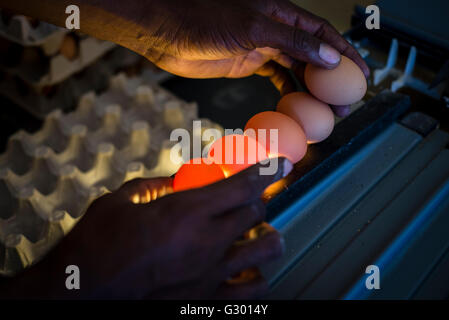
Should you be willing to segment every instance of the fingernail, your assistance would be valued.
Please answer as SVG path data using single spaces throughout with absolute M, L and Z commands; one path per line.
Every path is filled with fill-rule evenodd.
M 337 64 L 340 62 L 341 56 L 339 52 L 335 49 L 329 45 L 325 43 L 321 43 L 320 45 L 319 54 L 320 58 L 326 62 L 327 63 L 332 65 Z
M 293 169 L 293 165 L 288 159 L 284 159 L 283 168 L 283 177 L 286 177 Z

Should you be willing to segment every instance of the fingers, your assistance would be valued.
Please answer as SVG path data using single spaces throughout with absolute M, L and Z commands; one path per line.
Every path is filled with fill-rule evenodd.
M 370 71 L 367 65 L 356 49 L 345 40 L 335 28 L 326 21 L 323 21 L 321 26 L 315 34 L 318 37 L 322 39 L 330 44 L 342 54 L 354 61 L 360 68 L 364 74 L 367 79 L 370 75 Z
M 369 69 L 362 57 L 359 54 L 341 35 L 329 22 L 307 11 L 288 1 L 279 1 L 278 5 L 278 9 L 275 16 L 273 18 L 278 21 L 280 21 L 293 27 L 301 29 L 309 33 L 322 40 L 337 50 L 342 54 L 353 60 L 362 70 L 366 77 L 368 77 L 370 73 Z
M 173 192 L 172 184 L 174 179 L 167 177 L 162 177 L 160 178 L 142 179 L 138 179 L 132 180 L 124 184 L 117 192 L 117 193 L 123 200 L 130 201 L 135 204 L 143 204 L 148 203 L 164 196 Z
M 266 215 L 266 208 L 261 200 L 256 200 L 254 203 L 237 209 L 214 219 L 216 231 L 221 234 L 221 238 L 226 241 L 227 246 L 243 235 L 247 231 L 264 220 Z
M 206 210 L 207 214 L 214 215 L 218 215 L 232 209 L 254 201 L 260 198 L 266 187 L 286 176 L 293 168 L 292 162 L 285 158 L 270 159 L 269 166 L 275 170 L 274 174 L 263 174 L 262 169 L 267 166 L 260 163 L 253 166 L 227 179 L 222 180 L 216 183 L 206 187 L 194 190 L 189 195 L 193 200 L 195 196 L 203 198 L 208 205 L 197 209 L 200 210 Z
M 223 267 L 225 276 L 232 276 L 243 270 L 261 265 L 281 256 L 284 251 L 284 246 L 283 241 L 280 235 L 277 231 L 272 231 L 256 239 L 243 241 L 236 243 L 230 250 L 224 260 Z
M 306 64 L 302 62 L 297 61 L 292 65 L 292 69 L 297 79 L 301 85 L 307 91 L 307 87 L 304 80 L 304 72 Z M 331 108 L 336 116 L 341 117 L 345 117 L 349 115 L 350 113 L 350 106 L 338 106 L 330 105 Z
M 264 32 L 253 35 L 258 46 L 267 46 L 282 50 L 285 53 L 298 60 L 307 62 L 324 68 L 331 69 L 335 67 L 339 64 L 341 57 L 339 52 L 323 41 L 307 32 L 295 27 L 294 27 L 266 18 L 263 22 L 264 28 Z
M 269 290 L 269 286 L 267 281 L 260 274 L 257 278 L 245 283 L 234 284 L 224 283 L 217 291 L 214 297 L 216 299 L 224 300 L 233 299 L 243 300 L 252 299 L 259 299 L 268 294 Z
M 179 192 L 162 199 L 166 201 L 173 202 L 182 203 L 197 215 L 204 214 L 211 216 L 218 216 L 231 210 L 253 202 L 259 199 L 266 187 L 286 176 L 293 168 L 292 162 L 285 158 L 274 158 L 270 160 L 268 165 L 260 163 L 250 167 L 231 177 L 201 188 Z M 274 170 L 274 174 L 265 174 L 262 170 L 268 167 Z
M 281 94 L 283 96 L 294 91 L 296 87 L 294 80 L 288 71 L 288 70 L 283 67 L 274 61 L 270 61 L 264 65 L 255 72 L 256 74 L 261 76 L 268 77 Z
M 243 283 L 232 284 L 226 283 L 222 283 L 222 281 L 217 279 L 213 271 L 212 272 L 195 281 L 164 288 L 145 296 L 145 299 L 158 300 L 181 300 L 212 299 L 240 299 L 258 299 L 269 293 L 269 286 L 267 281 L 259 274 L 255 278 Z
M 219 216 L 231 210 L 251 203 L 261 198 L 263 191 L 270 185 L 284 177 L 293 170 L 293 165 L 287 158 L 273 158 L 266 164 L 260 163 L 250 167 L 231 177 L 201 188 L 183 191 L 175 193 L 154 202 L 154 205 L 160 207 L 168 206 L 175 213 L 181 210 L 184 216 L 186 212 L 192 212 L 197 217 L 203 215 L 212 216 Z

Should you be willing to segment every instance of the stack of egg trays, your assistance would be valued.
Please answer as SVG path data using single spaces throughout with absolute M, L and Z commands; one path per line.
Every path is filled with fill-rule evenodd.
M 78 36 L 71 33 L 52 40 L 52 51 L 47 52 L 43 47 L 34 46 L 32 47 L 20 47 L 20 45 L 4 41 L 2 50 L 5 54 L 0 61 L 0 68 L 4 71 L 19 78 L 36 90 L 41 90 L 45 87 L 60 83 L 75 73 L 83 69 L 94 62 L 116 46 L 115 44 L 83 35 Z M 65 42 L 67 38 L 71 41 Z M 62 46 L 68 47 L 68 49 L 63 48 Z
M 4 51 L 12 51 L 7 57 L 0 62 L 0 68 L 18 77 L 37 90 L 59 83 L 90 64 L 116 46 L 113 43 L 74 33 L 62 28 L 57 27 L 38 21 L 37 26 L 33 28 L 33 24 L 28 17 L 13 15 L 6 21 L 4 21 L 6 15 L 2 14 L 0 29 L 5 37 L 2 44 Z M 65 51 L 63 46 L 67 47 Z
M 125 48 L 117 47 L 96 62 L 62 82 L 52 86 L 47 86 L 37 90 L 18 77 L 6 72 L 0 73 L 0 94 L 6 97 L 38 118 L 43 119 L 52 111 L 57 109 L 66 110 L 72 110 L 76 105 L 78 98 L 83 94 L 92 90 L 96 91 L 104 89 L 107 85 L 108 79 L 117 72 L 133 65 L 143 58 Z
M 55 39 L 57 40 L 62 38 L 69 30 L 62 28 L 34 19 L 20 15 L 15 15 L 5 10 L 0 10 L 0 35 L 5 38 L 11 41 L 22 44 L 24 46 L 43 46 L 47 50 L 52 50 L 51 45 L 55 42 L 51 42 Z
M 38 261 L 79 221 L 92 201 L 106 193 L 117 189 L 125 182 L 135 178 L 173 175 L 181 164 L 172 162 L 170 157 L 171 149 L 177 142 L 169 139 L 173 128 L 184 128 L 192 132 L 192 121 L 198 118 L 197 104 L 183 102 L 157 85 L 149 85 L 140 78 L 127 78 L 123 73 L 111 78 L 109 89 L 100 95 L 91 92 L 84 95 L 80 100 L 77 110 L 67 114 L 57 111 L 52 112 L 46 119 L 41 130 L 32 135 L 21 131 L 10 137 L 6 152 L 0 156 L 0 275 L 11 276 Z M 202 120 L 202 131 L 209 128 L 224 129 L 208 120 Z
M 33 19 L 23 16 L 10 14 L 2 9 L 0 13 L 0 93 L 27 110 L 37 117 L 42 119 L 50 112 L 56 108 L 69 109 L 75 107 L 77 97 L 90 90 L 99 90 L 106 86 L 105 80 L 118 71 L 122 67 L 127 67 L 129 62 L 135 63 L 138 56 L 123 49 L 117 53 L 109 55 L 108 60 L 93 68 L 89 68 L 99 59 L 115 48 L 115 44 L 105 41 L 99 40 L 61 28 Z

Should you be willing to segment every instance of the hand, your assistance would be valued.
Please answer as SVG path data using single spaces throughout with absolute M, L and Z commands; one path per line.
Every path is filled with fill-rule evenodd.
M 30 278 L 32 274 L 45 283 L 35 285 L 38 298 L 45 288 L 52 288 L 49 297 L 64 298 L 199 298 L 257 298 L 268 290 L 266 281 L 260 277 L 244 284 L 232 284 L 224 281 L 241 271 L 258 266 L 279 256 L 283 250 L 280 235 L 274 230 L 257 239 L 236 242 L 246 231 L 262 222 L 265 217 L 265 207 L 259 197 L 266 187 L 284 176 L 293 168 L 287 159 L 279 159 L 279 169 L 275 175 L 265 176 L 259 174 L 258 164 L 230 178 L 206 187 L 170 194 L 172 180 L 168 178 L 134 180 L 124 185 L 117 191 L 100 198 L 92 204 L 81 221 L 48 257 L 27 271 L 15 282 L 16 278 L 11 279 L 11 284 L 17 291 L 20 287 L 28 294 L 32 295 L 27 286 L 32 286 L 34 282 Z M 71 264 L 78 265 L 81 276 L 81 290 L 65 290 L 65 267 Z
M 335 68 L 339 63 L 341 54 L 345 55 L 358 64 L 365 75 L 369 76 L 369 69 L 358 53 L 327 21 L 296 6 L 288 0 L 194 0 L 190 1 L 178 0 L 165 1 L 156 1 L 160 7 L 158 14 L 138 20 L 148 32 L 141 40 L 150 39 L 145 46 L 144 55 L 161 68 L 177 75 L 192 78 L 215 78 L 219 77 L 238 78 L 256 74 L 269 77 L 282 94 L 294 91 L 295 87 L 287 69 L 294 70 L 299 79 L 303 78 L 304 66 L 306 62 L 326 68 Z M 334 109 L 340 115 L 344 115 L 349 110 L 346 106 Z
M 146 57 L 160 67 L 177 75 L 192 78 L 239 78 L 256 74 L 269 77 L 283 95 L 295 90 L 294 82 L 287 69 L 292 69 L 301 82 L 305 63 L 310 63 L 326 68 L 335 68 L 340 62 L 340 53 L 353 60 L 368 78 L 369 70 L 366 64 L 354 48 L 325 20 L 310 13 L 287 0 L 132 0 L 122 1 L 100 0 L 42 0 L 38 1 L 20 0 L 11 1 L 0 0 L 0 5 L 4 8 L 59 25 L 64 27 L 66 16 L 61 14 L 69 4 L 78 4 L 81 12 L 81 31 L 98 38 L 118 43 Z M 350 110 L 347 106 L 341 106 L 333 109 L 338 115 L 343 116 Z

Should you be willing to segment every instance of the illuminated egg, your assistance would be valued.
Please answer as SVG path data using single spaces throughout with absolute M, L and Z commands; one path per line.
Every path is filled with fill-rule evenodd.
M 213 143 L 209 151 L 208 156 L 215 164 L 220 164 L 226 177 L 233 175 L 269 157 L 268 156 L 264 147 L 254 138 L 244 135 L 235 134 L 224 136 Z
M 303 130 L 299 124 L 289 117 L 279 112 L 266 111 L 257 114 L 248 121 L 245 127 L 245 135 L 251 136 L 255 131 L 255 136 L 258 142 L 262 144 L 266 149 L 270 158 L 281 156 L 288 158 L 293 163 L 300 161 L 304 156 L 307 150 L 307 142 L 305 134 Z
M 182 165 L 181 167 L 175 175 L 173 182 L 173 189 L 175 192 L 185 190 L 197 188 L 205 186 L 213 183 L 225 178 L 223 171 L 219 165 L 213 163 L 209 164 L 205 163 L 203 159 L 193 159 L 188 162 Z
M 308 143 L 316 143 L 325 140 L 331 133 L 334 127 L 335 120 L 333 112 L 328 105 L 318 100 L 306 92 L 294 92 L 283 97 L 278 104 L 277 111 L 287 115 L 301 125 L 305 133 Z
M 311 64 L 307 64 L 304 74 L 304 79 L 307 87 L 313 96 L 326 103 L 334 105 L 350 105 L 359 101 L 363 98 L 367 90 L 367 84 L 365 76 L 359 66 L 350 59 L 342 55 L 340 63 L 335 69 L 327 69 L 318 67 Z
M 60 49 L 60 53 L 64 56 L 69 60 L 74 60 L 78 55 L 78 45 L 76 40 L 72 34 L 67 34 L 69 35 L 65 36 L 62 42 Z

